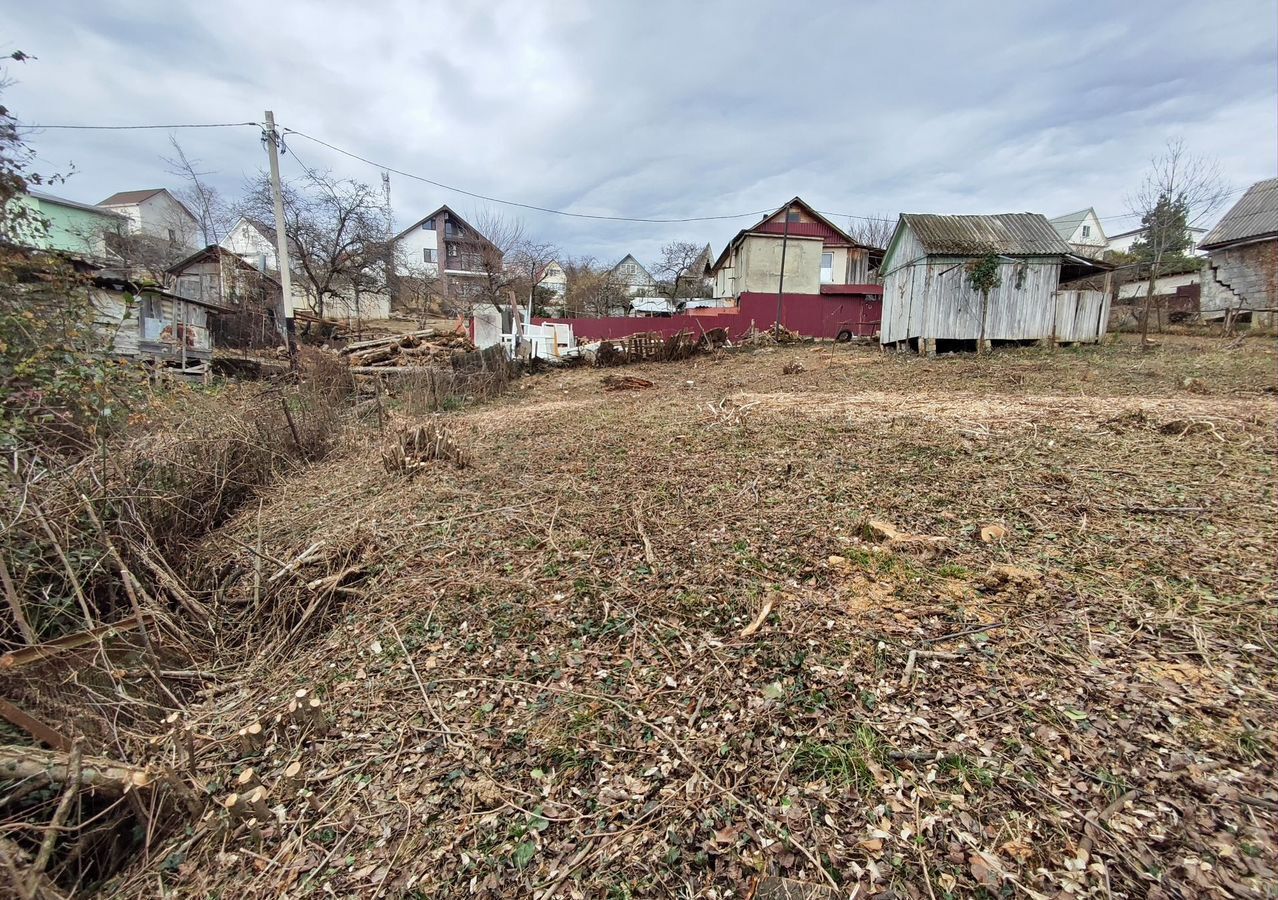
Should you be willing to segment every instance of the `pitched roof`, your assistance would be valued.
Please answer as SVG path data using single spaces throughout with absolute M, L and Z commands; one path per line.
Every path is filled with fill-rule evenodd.
M 1199 249 L 1210 249 L 1249 239 L 1278 234 L 1278 178 L 1261 181 L 1253 184 L 1199 244 Z
M 753 226 L 740 230 L 727 244 L 724 249 L 710 266 L 710 271 L 715 271 L 727 260 L 732 249 L 749 234 L 764 234 L 770 236 L 786 234 L 793 239 L 834 237 L 837 245 L 846 244 L 871 250 L 877 249 L 858 242 L 845 231 L 834 224 L 800 197 L 796 196 L 774 211 L 767 214 Z M 803 208 L 817 223 L 790 223 L 788 228 L 784 224 L 770 221 L 795 206 Z
M 167 274 L 178 275 L 191 265 L 209 258 L 226 258 L 231 260 L 236 266 L 258 274 L 270 281 L 278 284 L 277 280 L 267 273 L 262 272 L 246 261 L 239 255 L 223 247 L 219 244 L 210 244 L 175 263 L 166 270 Z
M 991 251 L 1009 255 L 1066 255 L 1074 252 L 1042 213 L 1010 213 L 993 215 L 964 215 L 902 214 L 901 218 L 912 230 L 927 254 L 978 255 Z
M 1094 208 L 1090 207 L 1079 211 L 1052 218 L 1049 222 L 1067 243 L 1077 229 L 1090 214 L 1094 215 Z
M 98 206 L 113 206 L 138 204 L 166 190 L 162 188 L 137 190 L 117 192 L 99 203 Z
M 491 241 L 477 229 L 471 225 L 447 205 L 442 205 L 429 214 L 421 218 L 393 237 L 391 242 L 397 242 L 411 232 L 418 228 L 427 221 L 436 217 L 439 213 L 444 212 L 457 224 L 463 227 L 465 231 L 477 237 L 486 243 L 491 245 Z
M 641 262 L 631 254 L 624 256 L 619 262 L 609 269 L 609 273 L 615 272 L 620 266 L 628 261 L 632 262 L 637 266 L 639 271 L 643 273 L 649 280 L 655 280 L 651 274 Z
M 66 199 L 40 191 L 28 189 L 27 194 L 39 200 L 104 216 L 123 220 L 126 218 L 122 214 L 100 208 L 96 206 Z

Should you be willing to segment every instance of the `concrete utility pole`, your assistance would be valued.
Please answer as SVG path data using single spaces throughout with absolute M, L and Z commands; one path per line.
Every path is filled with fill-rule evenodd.
M 774 325 L 774 335 L 779 341 L 781 324 L 784 280 L 784 266 L 785 266 L 792 201 L 785 206 L 782 249 L 781 253 L 780 272 L 777 299 L 776 321 Z
M 278 145 L 279 139 L 272 110 L 265 112 L 266 129 L 262 139 L 267 145 L 276 232 L 277 260 L 280 276 L 281 292 L 282 332 L 291 359 L 296 361 L 294 341 L 295 327 L 292 299 L 291 270 L 288 253 L 288 243 L 285 228 L 285 218 L 278 159 Z

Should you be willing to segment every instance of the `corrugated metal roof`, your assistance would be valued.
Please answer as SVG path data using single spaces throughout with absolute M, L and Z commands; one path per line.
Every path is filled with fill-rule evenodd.
M 162 187 L 157 189 L 149 189 L 119 192 L 110 196 L 97 205 L 101 206 L 130 205 L 140 203 L 164 190 Z
M 1199 245 L 1200 249 L 1207 249 L 1278 232 L 1278 178 L 1259 181 L 1250 187 L 1243 196 L 1225 215 L 1221 220 L 1203 239 Z
M 1006 255 L 1064 255 L 1074 252 L 1043 215 L 1035 213 L 1011 213 L 994 215 L 963 215 L 903 214 L 902 218 L 914 232 L 925 252 L 961 255 L 979 255 L 992 250 Z

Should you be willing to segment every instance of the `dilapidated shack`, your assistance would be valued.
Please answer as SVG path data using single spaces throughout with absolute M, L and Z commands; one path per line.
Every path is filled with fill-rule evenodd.
M 212 358 L 214 343 L 210 326 L 212 317 L 222 309 L 216 304 L 199 299 L 185 298 L 157 287 L 106 274 L 100 274 L 92 278 L 91 289 L 95 326 L 110 351 L 118 356 L 172 366 L 191 374 L 202 374 Z
M 935 352 L 940 341 L 957 348 L 974 347 L 983 337 L 986 343 L 1036 341 L 1074 342 L 1097 341 L 1105 332 L 1109 300 L 1102 290 L 1059 290 L 1060 283 L 1103 268 L 1103 264 L 1077 256 L 1043 215 L 1031 213 L 993 215 L 901 215 L 889 245 L 880 271 L 883 275 L 882 344 L 913 345 L 921 352 Z M 997 256 L 997 284 L 985 299 L 969 282 L 967 263 L 990 254 Z

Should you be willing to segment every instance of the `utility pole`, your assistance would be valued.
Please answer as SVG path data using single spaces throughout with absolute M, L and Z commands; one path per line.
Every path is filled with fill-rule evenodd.
M 289 356 L 293 366 L 297 365 L 295 342 L 295 325 L 292 298 L 291 270 L 288 252 L 288 243 L 285 227 L 285 218 L 278 159 L 278 145 L 279 139 L 272 110 L 265 112 L 266 129 L 262 139 L 267 145 L 276 232 L 277 260 L 280 276 L 281 294 L 282 330 Z
M 784 269 L 786 257 L 790 219 L 790 213 L 793 201 L 786 204 L 784 216 L 783 239 L 781 251 L 780 273 L 777 300 L 776 321 L 774 325 L 774 337 L 779 340 L 780 336 L 784 279 Z

